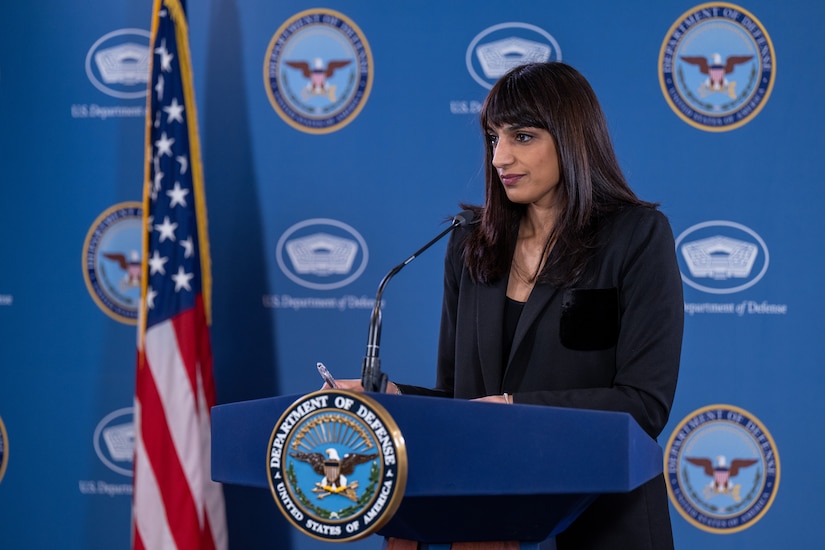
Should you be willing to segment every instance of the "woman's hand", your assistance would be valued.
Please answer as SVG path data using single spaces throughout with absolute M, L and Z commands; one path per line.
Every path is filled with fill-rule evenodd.
M 360 379 L 346 379 L 344 380 L 336 380 L 337 389 L 347 390 L 357 392 L 365 392 Z M 396 385 L 392 382 L 388 382 L 385 393 L 392 394 L 399 394 L 401 393 Z M 321 390 L 332 389 L 326 382 L 321 389 Z
M 493 403 L 506 404 L 512 404 L 512 396 L 508 394 L 502 395 L 492 395 L 474 399 L 472 401 Z
M 363 392 L 364 390 L 360 379 L 343 379 L 345 380 L 338 379 L 336 381 L 337 389 L 347 390 L 352 391 L 359 392 Z M 321 389 L 324 390 L 333 389 L 325 382 Z

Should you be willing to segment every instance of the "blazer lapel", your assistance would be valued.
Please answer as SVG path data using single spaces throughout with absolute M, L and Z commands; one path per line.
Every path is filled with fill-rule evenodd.
M 498 393 L 504 370 L 502 355 L 502 347 L 504 316 L 504 300 L 506 299 L 507 277 L 491 285 L 477 285 L 476 304 L 475 303 L 476 313 L 477 333 L 480 337 L 478 343 L 482 378 L 487 395 Z

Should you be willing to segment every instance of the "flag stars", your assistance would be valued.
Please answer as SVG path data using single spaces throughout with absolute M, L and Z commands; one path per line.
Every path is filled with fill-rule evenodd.
M 155 142 L 155 145 L 158 149 L 158 157 L 162 157 L 164 154 L 172 156 L 171 146 L 175 143 L 175 139 L 167 136 L 166 132 L 162 132 L 160 139 Z
M 189 189 L 182 189 L 179 182 L 175 182 L 173 189 L 166 192 L 166 193 L 170 198 L 170 208 L 174 208 L 177 204 L 178 205 L 185 207 L 187 206 L 185 197 L 189 194 Z
M 163 99 L 165 83 L 164 77 L 161 73 L 158 77 L 157 82 L 154 87 L 158 100 L 162 100 Z M 157 118 L 155 122 L 155 127 L 158 127 L 158 123 Z
M 153 192 L 153 201 L 156 197 L 157 193 L 161 188 L 161 183 L 163 178 L 165 174 L 161 171 L 157 170 L 159 171 L 155 171 L 152 190 Z
M 153 182 L 150 195 L 154 202 L 157 198 L 157 194 L 161 188 L 162 180 L 165 174 L 161 171 L 160 164 L 160 160 L 158 156 L 153 156 L 152 158 L 154 175 Z
M 165 38 L 161 42 L 161 46 L 155 49 L 155 53 L 160 55 L 161 66 L 162 72 L 171 72 L 172 69 L 171 64 L 174 55 L 169 52 L 166 47 L 165 42 Z
M 184 110 L 184 105 L 178 103 L 178 99 L 173 97 L 171 101 L 169 106 L 163 107 L 163 111 L 167 113 L 167 124 L 175 121 L 183 123 L 183 119 L 182 114 Z
M 184 258 L 191 258 L 194 254 L 194 244 L 191 236 L 186 239 L 180 241 L 180 245 L 184 248 Z
M 218 549 L 225 546 L 226 521 L 222 513 L 224 496 L 211 491 L 220 488 L 210 481 L 208 487 L 188 474 L 193 470 L 209 471 L 209 457 L 187 442 L 209 437 L 209 424 L 199 421 L 214 403 L 214 392 L 203 392 L 201 380 L 211 380 L 213 359 L 209 346 L 200 345 L 208 331 L 209 298 L 205 285 L 209 280 L 208 235 L 197 232 L 205 227 L 201 166 L 195 124 L 196 107 L 187 100 L 192 97 L 187 15 L 181 1 L 154 1 L 151 40 L 146 53 L 151 65 L 145 126 L 147 136 L 142 146 L 146 160 L 136 179 L 142 180 L 144 205 L 142 230 L 144 274 L 139 304 L 138 364 L 134 398 L 145 414 L 159 420 L 135 432 L 135 447 L 148 451 L 135 454 L 135 471 L 150 471 L 135 488 L 132 502 L 134 525 L 141 525 L 141 538 L 147 548 L 159 548 L 164 540 L 182 540 L 189 533 L 202 534 L 203 545 Z M 179 487 L 192 494 L 198 509 L 196 514 L 175 515 L 179 502 L 159 497 Z M 199 407 L 187 407 L 185 396 L 189 394 Z M 211 529 L 204 529 L 205 517 L 211 522 Z M 178 430 L 184 424 L 194 429 Z M 189 384 L 188 373 L 197 384 Z
M 151 288 L 151 286 L 147 288 L 146 300 L 146 304 L 148 309 L 154 309 L 155 305 L 154 300 L 159 293 Z
M 164 265 L 168 262 L 169 258 L 165 257 L 161 257 L 157 248 L 153 253 L 152 257 L 148 260 L 148 264 L 150 269 L 150 275 L 154 275 L 158 273 L 162 275 L 166 274 Z
M 187 174 L 186 173 L 188 169 L 188 159 L 185 155 L 181 155 L 176 157 L 176 159 L 180 166 L 180 171 L 181 175 Z
M 178 272 L 171 277 L 175 284 L 175 291 L 178 292 L 183 288 L 187 291 L 191 291 L 190 282 L 193 277 L 194 277 L 194 273 L 186 273 L 183 266 L 179 266 Z
M 155 156 L 154 167 L 154 173 L 153 186 L 155 191 L 159 191 L 161 187 L 161 182 L 165 174 L 161 171 L 159 163 L 159 159 Z
M 168 216 L 165 216 L 162 224 L 158 224 L 154 225 L 154 229 L 160 232 L 159 241 L 160 243 L 164 242 L 167 238 L 172 241 L 176 240 L 174 233 L 178 226 L 178 223 L 174 222 L 171 222 Z

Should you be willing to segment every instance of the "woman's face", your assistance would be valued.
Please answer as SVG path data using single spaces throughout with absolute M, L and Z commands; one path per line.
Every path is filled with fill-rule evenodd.
M 505 125 L 487 128 L 488 138 L 493 154 L 492 164 L 496 168 L 499 178 L 510 201 L 520 204 L 531 204 L 541 207 L 548 208 L 556 206 L 560 179 L 560 168 L 554 139 L 548 131 L 539 128 Z

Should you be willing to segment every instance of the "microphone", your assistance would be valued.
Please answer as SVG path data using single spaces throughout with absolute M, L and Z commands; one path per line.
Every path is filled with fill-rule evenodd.
M 380 361 L 378 356 L 381 330 L 381 303 L 383 292 L 389 280 L 403 268 L 431 246 L 458 227 L 467 225 L 473 222 L 475 215 L 472 210 L 464 210 L 455 216 L 449 226 L 429 242 L 387 273 L 381 281 L 379 285 L 373 310 L 370 319 L 367 347 L 362 366 L 362 385 L 365 391 L 385 393 L 388 380 L 386 373 L 381 372 Z

